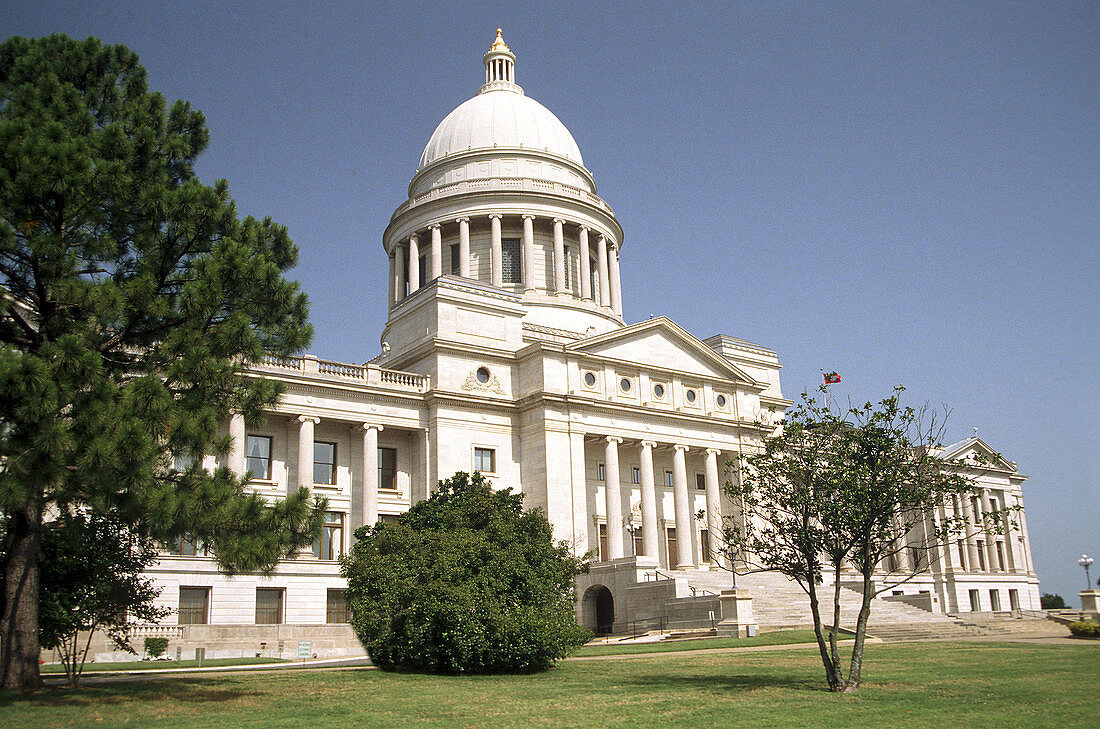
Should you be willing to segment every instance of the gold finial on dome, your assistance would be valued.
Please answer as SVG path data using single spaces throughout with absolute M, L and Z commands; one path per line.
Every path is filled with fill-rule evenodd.
M 499 51 L 505 51 L 510 52 L 510 50 L 503 40 L 502 35 L 502 29 L 497 27 L 497 32 L 495 40 L 489 50 L 490 52 Z

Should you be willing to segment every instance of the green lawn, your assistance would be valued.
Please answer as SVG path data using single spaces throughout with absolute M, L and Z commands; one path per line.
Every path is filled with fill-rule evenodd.
M 142 661 L 99 663 L 87 663 L 84 668 L 84 675 L 89 675 L 95 672 L 109 672 L 139 670 L 161 670 L 191 668 L 200 667 L 197 660 L 173 660 L 171 661 Z M 284 659 L 266 657 L 251 658 L 206 659 L 202 661 L 202 667 L 228 666 L 283 663 L 291 662 Z M 60 664 L 46 664 L 41 666 L 41 673 L 46 674 L 64 674 L 64 667 Z
M 815 633 L 811 630 L 791 630 L 765 633 L 752 638 L 707 638 L 664 641 L 659 643 L 639 644 L 616 644 L 584 646 L 575 655 L 582 656 L 616 655 L 648 653 L 656 653 L 691 650 L 805 643 L 816 642 Z M 842 641 L 848 636 L 841 636 Z
M 1096 727 L 1100 708 L 1096 687 L 1100 681 L 1100 648 L 1094 644 L 1038 646 L 1024 643 L 929 643 L 868 645 L 864 688 L 850 696 L 822 691 L 822 669 L 813 648 L 747 653 L 707 653 L 566 662 L 549 673 L 523 676 L 452 677 L 386 673 L 378 670 L 297 671 L 203 675 L 115 683 L 77 691 L 49 690 L 32 696 L 0 695 L 0 726 L 46 728 L 59 727 L 307 727 L 311 729 L 393 727 L 525 728 L 534 727 L 770 727 L 789 729 L 803 727 L 937 727 L 942 729 L 1048 727 L 1067 729 Z

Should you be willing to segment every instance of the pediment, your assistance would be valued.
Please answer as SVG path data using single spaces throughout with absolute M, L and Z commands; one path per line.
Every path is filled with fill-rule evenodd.
M 572 343 L 565 349 L 636 364 L 641 368 L 652 367 L 758 385 L 754 378 L 667 318 L 660 317 Z
M 960 462 L 979 467 L 993 468 L 1016 472 L 1016 466 L 1007 460 L 994 449 L 977 436 L 973 436 L 957 443 L 947 446 L 940 455 L 940 459 Z

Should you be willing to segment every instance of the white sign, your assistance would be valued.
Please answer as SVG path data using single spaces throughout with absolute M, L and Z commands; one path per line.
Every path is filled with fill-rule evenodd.
M 298 644 L 297 657 L 300 659 L 307 659 L 312 656 L 311 645 L 311 641 L 299 641 Z

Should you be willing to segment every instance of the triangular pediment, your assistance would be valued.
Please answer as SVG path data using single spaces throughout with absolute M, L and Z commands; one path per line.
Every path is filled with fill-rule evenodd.
M 647 366 L 710 377 L 721 378 L 754 385 L 762 385 L 744 371 L 667 318 L 659 317 L 610 332 L 583 339 L 568 345 L 567 349 L 619 361 L 633 363 L 643 368 Z
M 943 460 L 957 461 L 971 465 L 989 467 L 1015 472 L 1017 471 L 1016 465 L 1007 460 L 994 449 L 977 436 L 973 436 L 964 440 L 945 447 L 940 456 Z

